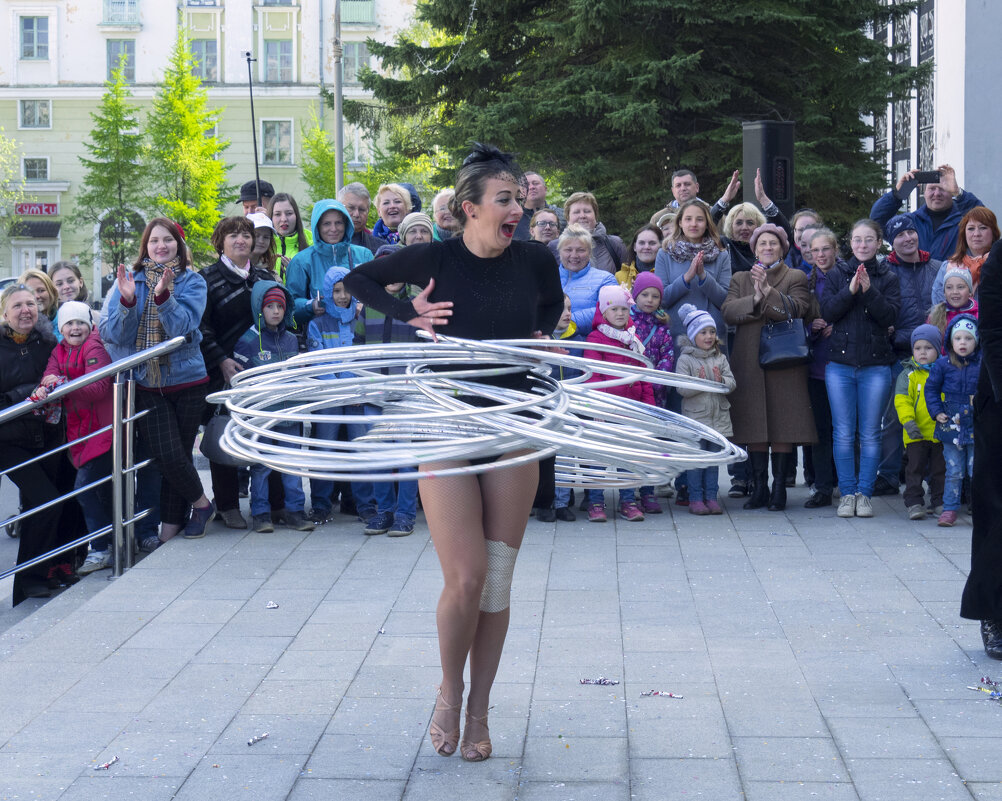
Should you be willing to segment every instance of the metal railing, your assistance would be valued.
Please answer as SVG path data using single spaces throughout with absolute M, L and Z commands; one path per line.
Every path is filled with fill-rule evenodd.
M 126 568 L 132 567 L 134 558 L 134 524 L 147 516 L 150 509 L 135 512 L 135 473 L 153 461 L 149 459 L 134 465 L 133 450 L 133 423 L 147 412 L 135 413 L 135 380 L 132 374 L 134 368 L 151 359 L 165 356 L 185 344 L 186 337 L 176 337 L 68 382 L 50 391 L 44 401 L 27 400 L 0 411 L 0 426 L 100 380 L 113 377 L 112 394 L 113 414 L 112 423 L 85 436 L 59 446 L 0 472 L 0 476 L 9 474 L 110 430 L 112 434 L 112 468 L 111 475 L 65 493 L 43 504 L 22 512 L 4 522 L 11 525 L 109 482 L 112 489 L 112 523 L 0 573 L 1 580 L 86 544 L 111 532 L 113 545 L 113 577 L 119 577 Z

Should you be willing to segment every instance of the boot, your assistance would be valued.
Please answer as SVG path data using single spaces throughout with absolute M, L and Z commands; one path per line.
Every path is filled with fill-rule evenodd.
M 780 453 L 772 452 L 771 457 L 773 479 L 772 490 L 768 507 L 769 511 L 780 511 L 785 510 L 787 500 L 786 479 L 788 468 L 791 458 L 791 453 Z
M 769 501 L 768 470 L 768 453 L 759 451 L 750 451 L 749 456 L 750 483 L 749 498 L 743 505 L 743 509 L 756 509 L 766 506 Z

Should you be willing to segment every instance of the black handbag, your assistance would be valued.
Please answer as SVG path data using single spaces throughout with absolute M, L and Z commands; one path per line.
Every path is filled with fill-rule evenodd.
M 788 319 L 766 323 L 762 328 L 760 335 L 759 364 L 763 370 L 777 370 L 804 364 L 809 361 L 810 354 L 806 329 L 802 319 L 793 319 L 785 296 L 781 295 Z
M 211 462 L 230 467 L 249 467 L 251 463 L 239 459 L 223 450 L 220 444 L 225 428 L 231 418 L 226 414 L 221 414 L 221 407 L 217 405 L 214 413 L 207 423 L 205 424 L 199 448 L 200 452 Z

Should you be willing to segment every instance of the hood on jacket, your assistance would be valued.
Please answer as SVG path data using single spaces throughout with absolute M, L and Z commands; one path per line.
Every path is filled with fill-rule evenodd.
M 251 310 L 254 316 L 255 324 L 259 331 L 263 326 L 263 319 L 262 314 L 264 302 L 264 295 L 273 288 L 280 288 L 286 297 L 286 312 L 283 322 L 286 329 L 295 330 L 296 326 L 293 318 L 294 308 L 294 299 L 290 291 L 283 284 L 269 280 L 259 280 L 253 284 L 251 294 Z
M 337 318 L 343 323 L 347 324 L 352 322 L 355 317 L 355 298 L 351 297 L 347 309 L 334 305 L 332 298 L 333 289 L 336 283 L 343 281 L 349 272 L 346 268 L 335 265 L 328 269 L 324 277 L 322 298 L 325 308 L 325 313 Z
M 966 313 L 960 313 L 955 316 L 946 327 L 943 340 L 944 346 L 946 353 L 956 355 L 958 359 L 962 358 L 953 351 L 952 342 L 952 334 L 957 325 L 964 321 L 971 323 L 977 328 L 978 324 L 978 320 L 974 315 Z M 981 347 L 980 330 L 976 336 L 975 349 L 965 361 L 969 361 L 976 357 Z
M 342 256 L 349 246 L 354 235 L 354 229 L 351 218 L 343 204 L 339 201 L 332 199 L 323 199 L 316 202 L 311 212 L 311 231 L 313 239 L 313 247 L 317 248 L 320 252 L 330 257 L 335 255 Z M 323 214 L 331 210 L 335 210 L 343 216 L 345 221 L 345 233 L 341 241 L 333 245 L 322 240 L 318 231 L 318 227 Z

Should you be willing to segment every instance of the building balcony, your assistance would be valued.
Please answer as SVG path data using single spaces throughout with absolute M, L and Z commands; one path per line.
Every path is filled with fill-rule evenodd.
M 341 24 L 356 25 L 375 25 L 375 0 L 341 0 Z
M 186 0 L 186 5 L 189 7 L 216 7 L 221 4 L 221 0 Z
M 140 27 L 139 0 L 103 0 L 103 10 L 102 25 L 121 27 Z

